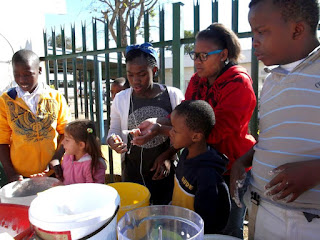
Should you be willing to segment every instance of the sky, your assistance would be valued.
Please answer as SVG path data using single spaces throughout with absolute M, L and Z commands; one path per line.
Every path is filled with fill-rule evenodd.
M 89 39 L 92 32 L 92 17 L 97 16 L 97 13 L 92 13 L 92 7 L 89 7 L 93 0 L 66 0 L 66 14 L 55 15 L 53 14 L 47 14 L 45 19 L 47 32 L 51 36 L 51 30 L 54 28 L 59 35 L 61 27 L 65 27 L 66 36 L 70 36 L 71 24 L 75 25 L 76 31 L 76 44 L 77 46 L 81 45 L 81 24 L 85 24 L 87 27 L 87 35 Z M 182 8 L 183 12 L 184 30 L 193 30 L 193 8 L 194 0 L 183 0 L 179 1 L 167 0 L 159 0 L 159 3 L 164 9 L 166 22 L 165 27 L 165 39 L 167 40 L 172 39 L 172 2 L 181 2 L 184 4 Z M 232 0 L 219 0 L 219 22 L 224 24 L 230 28 L 231 26 L 231 22 Z M 200 4 L 200 30 L 205 28 L 211 24 L 211 4 L 212 0 L 199 0 Z M 247 19 L 249 0 L 239 0 L 239 32 L 246 32 L 251 30 Z M 251 48 L 251 39 L 240 40 L 243 49 Z M 159 40 L 158 31 L 155 27 L 155 34 L 150 34 L 152 40 L 156 42 Z M 98 44 L 98 48 L 103 45 L 103 40 Z M 155 20 L 154 24 L 158 25 L 158 20 Z M 158 4 L 156 12 L 158 14 L 159 5 Z

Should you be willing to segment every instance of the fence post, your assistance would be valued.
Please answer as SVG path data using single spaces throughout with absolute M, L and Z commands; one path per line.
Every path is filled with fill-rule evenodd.
M 253 136 L 257 139 L 258 139 L 258 101 L 259 97 L 258 99 L 259 92 L 258 94 L 259 86 L 259 74 L 258 70 L 259 68 L 258 61 L 255 55 L 254 54 L 254 48 L 252 45 L 251 56 L 251 75 L 253 82 L 253 88 L 256 96 L 257 102 L 256 106 L 251 118 L 250 127 L 250 131 Z
M 102 95 L 102 63 L 98 60 L 98 56 L 96 53 L 94 56 L 94 73 L 95 93 L 95 106 L 96 116 L 97 130 L 100 141 L 102 143 L 105 141 L 104 126 L 103 112 Z M 97 32 L 96 21 L 94 18 L 93 23 L 93 50 L 96 51 L 97 49 Z
M 185 5 L 184 4 L 180 2 L 176 2 L 178 3 L 173 3 L 173 38 L 172 42 L 173 68 L 173 86 L 178 88 L 185 92 L 184 67 L 183 60 L 184 58 L 184 48 L 182 44 L 181 43 L 181 39 L 184 38 L 183 18 L 183 14 L 181 6 Z
M 89 113 L 88 102 L 89 104 L 88 97 L 88 84 L 87 67 L 87 57 L 85 56 L 83 56 L 83 73 L 84 91 L 85 111 L 85 118 L 87 119 L 89 116 L 88 111 Z M 82 23 L 82 50 L 84 51 L 88 50 L 86 48 L 86 28 L 85 23 Z M 89 83 L 90 85 L 90 80 Z M 91 95 L 92 97 L 92 94 Z
M 75 114 L 75 118 L 78 119 L 78 106 L 77 89 L 77 72 L 76 61 L 76 57 L 73 57 L 72 60 L 73 75 L 74 85 L 74 104 Z M 72 53 L 74 53 L 76 52 L 75 41 L 75 26 L 71 26 L 72 46 Z
M 239 4 L 238 0 L 232 0 L 232 29 L 237 35 L 238 31 L 238 14 Z
M 67 102 L 69 102 L 68 93 L 68 87 L 67 70 L 67 60 L 65 59 L 63 59 L 63 80 L 64 88 L 65 98 Z M 65 37 L 65 33 L 64 28 L 61 28 L 61 38 L 62 50 L 62 54 L 64 55 L 66 54 Z
M 148 11 L 145 11 L 144 14 L 144 38 L 145 42 L 149 42 L 150 38 L 149 29 L 149 15 Z
M 159 83 L 165 84 L 165 47 L 162 46 L 162 42 L 163 44 L 165 40 L 164 21 L 164 17 L 165 15 L 163 7 L 159 7 L 159 41 L 161 45 L 160 49 L 159 64 L 159 70 L 160 68 L 159 75 Z
M 132 45 L 136 43 L 135 29 L 134 16 L 134 11 L 131 15 L 130 13 L 130 45 Z
M 214 0 L 213 2 L 212 0 L 212 23 L 217 22 L 218 22 L 218 0 Z
M 197 1 L 194 6 L 194 35 L 195 37 L 198 32 L 199 32 L 200 28 L 200 13 L 199 2 Z
M 48 55 L 48 50 L 47 35 L 46 31 L 43 32 L 44 44 L 44 54 L 46 58 Z M 47 60 L 45 60 L 46 77 L 46 82 L 49 86 L 50 85 L 49 76 L 50 70 L 49 65 L 49 61 Z
M 96 54 L 94 57 L 94 76 L 95 88 L 96 114 L 97 130 L 99 138 L 101 143 L 104 143 L 105 141 L 104 123 L 103 114 L 102 94 L 102 64 L 99 60 L 98 62 L 98 57 Z
M 104 127 L 104 131 L 108 131 L 110 127 L 110 115 L 111 111 L 110 100 L 110 62 L 109 53 L 105 53 L 105 68 L 106 88 L 106 97 L 107 117 L 107 124 L 108 128 L 106 130 Z M 112 150 L 108 145 L 108 154 L 110 178 L 110 182 L 114 182 L 114 170 L 113 157 Z M 105 49 L 109 49 L 109 36 L 108 21 L 104 23 L 104 31 L 105 45 Z M 105 139 L 102 144 L 106 144 L 106 139 Z M 130 17 L 130 25 L 132 20 Z M 130 35 L 130 39 L 133 39 L 131 38 L 131 33 Z M 131 32 L 131 27 L 130 30 Z
M 54 59 L 53 62 L 54 78 L 54 86 L 57 91 L 58 89 L 58 78 L 57 80 L 58 76 L 57 74 L 58 70 L 57 63 L 57 59 Z M 53 48 L 52 53 L 55 57 L 56 55 L 56 40 L 55 31 L 53 28 L 52 33 L 52 50 Z
M 116 23 L 117 33 L 117 48 L 121 48 L 122 44 L 121 46 L 121 32 L 120 17 L 118 17 L 116 22 L 117 24 Z M 122 52 L 117 52 L 117 67 L 118 77 L 121 77 L 122 75 Z
M 197 34 L 200 30 L 200 10 L 199 3 L 198 0 L 194 6 L 194 38 L 195 38 Z M 196 72 L 197 71 L 195 65 L 194 68 L 194 72 Z

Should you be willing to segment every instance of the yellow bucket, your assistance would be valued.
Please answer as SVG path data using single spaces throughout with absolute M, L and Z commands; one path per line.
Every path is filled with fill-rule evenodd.
M 142 207 L 149 206 L 150 194 L 149 190 L 144 186 L 136 183 L 126 182 L 115 182 L 117 183 L 113 183 L 107 184 L 110 186 L 116 189 L 120 197 L 120 208 L 118 212 L 117 220 L 118 220 L 127 212 L 134 209 Z

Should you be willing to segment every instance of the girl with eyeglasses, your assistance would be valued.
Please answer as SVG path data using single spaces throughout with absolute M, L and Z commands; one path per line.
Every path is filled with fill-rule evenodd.
M 252 135 L 248 134 L 248 128 L 250 120 L 256 104 L 256 98 L 252 86 L 252 80 L 245 68 L 238 65 L 241 50 L 239 41 L 235 33 L 221 24 L 217 23 L 213 23 L 206 29 L 197 33 L 194 52 L 190 52 L 190 57 L 194 60 L 194 64 L 197 71 L 192 77 L 186 91 L 185 96 L 186 100 L 205 100 L 211 105 L 215 113 L 216 119 L 216 124 L 206 141 L 229 158 L 229 163 L 224 178 L 228 185 L 230 181 L 230 170 L 235 160 L 247 152 L 256 142 Z M 243 239 L 243 219 L 246 208 L 238 208 L 232 199 L 232 207 L 228 223 L 223 234 L 231 235 Z

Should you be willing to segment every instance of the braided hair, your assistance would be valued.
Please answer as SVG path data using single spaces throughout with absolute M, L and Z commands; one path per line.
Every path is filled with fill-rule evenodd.
M 131 62 L 132 62 L 137 58 L 141 57 L 146 60 L 148 66 L 152 68 L 155 67 L 157 67 L 157 62 L 155 58 L 151 55 L 138 49 L 134 49 L 127 52 L 126 57 L 126 63 Z

